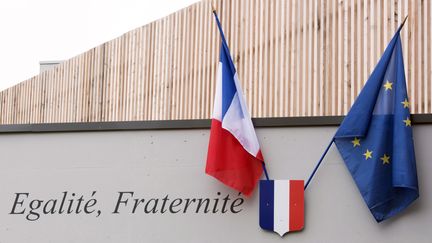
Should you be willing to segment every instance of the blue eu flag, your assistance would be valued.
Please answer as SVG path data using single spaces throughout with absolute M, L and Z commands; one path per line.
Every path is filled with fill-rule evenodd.
M 400 32 L 401 26 L 392 39 L 357 99 L 336 133 L 334 141 L 346 165 L 357 185 L 361 194 L 374 217 L 379 222 L 391 217 L 408 207 L 419 195 L 411 122 L 409 108 L 410 104 L 407 95 Z

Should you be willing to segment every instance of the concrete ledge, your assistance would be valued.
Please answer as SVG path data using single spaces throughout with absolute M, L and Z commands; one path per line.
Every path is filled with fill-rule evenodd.
M 186 129 L 206 129 L 210 128 L 211 120 L 207 119 L 201 119 L 199 120 L 181 120 L 147 121 L 135 121 L 113 122 L 97 122 L 75 123 L 23 124 L 4 125 L 0 125 L 0 133 L 30 133 L 53 132 L 76 132 L 99 131 L 152 130 Z M 270 118 L 256 118 L 252 119 L 255 127 L 291 127 L 314 126 L 339 126 L 345 116 L 322 116 L 320 117 L 292 117 Z M 413 124 L 432 124 L 432 114 L 414 114 L 412 116 Z

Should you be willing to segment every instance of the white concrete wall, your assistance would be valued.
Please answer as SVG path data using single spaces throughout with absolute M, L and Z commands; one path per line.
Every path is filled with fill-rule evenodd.
M 258 190 L 251 199 L 245 199 L 241 213 L 209 214 L 189 212 L 185 214 L 146 214 L 141 211 L 134 214 L 127 213 L 121 209 L 119 214 L 112 214 L 119 191 L 134 191 L 138 198 L 162 198 L 167 194 L 173 198 L 215 198 L 218 191 L 235 199 L 238 195 L 204 173 L 209 130 L 184 130 L 21 134 L 0 134 L 0 243 L 28 242 L 232 242 L 432 242 L 430 229 L 432 222 L 432 171 L 430 141 L 432 134 L 432 126 L 421 125 L 414 128 L 420 189 L 420 199 L 401 215 L 380 224 L 376 223 L 366 207 L 336 149 L 332 148 L 305 195 L 306 205 L 305 229 L 301 232 L 288 234 L 282 239 L 276 234 L 263 231 L 258 224 Z M 307 179 L 337 127 L 315 127 L 311 128 L 262 128 L 257 131 L 268 166 L 269 175 L 274 179 Z M 28 221 L 23 214 L 10 214 L 17 193 L 28 192 L 31 199 L 60 199 L 63 191 L 73 192 L 91 199 L 92 191 L 98 191 L 93 198 L 97 199 L 96 209 L 101 211 L 99 218 L 94 214 L 66 214 L 43 215 L 36 221 Z M 18 205 L 16 211 L 22 210 L 23 206 Z

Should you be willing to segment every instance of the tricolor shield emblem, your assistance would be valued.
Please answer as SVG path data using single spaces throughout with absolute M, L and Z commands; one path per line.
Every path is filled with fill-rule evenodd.
M 302 230 L 304 226 L 304 180 L 260 180 L 260 195 L 259 222 L 262 229 L 274 231 L 275 232 L 282 236 L 287 232 L 298 231 Z

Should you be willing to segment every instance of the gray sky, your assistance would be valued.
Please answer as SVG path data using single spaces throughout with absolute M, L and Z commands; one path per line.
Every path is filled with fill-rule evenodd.
M 199 0 L 68 0 L 0 0 L 0 91 L 39 74 L 39 61 L 66 60 L 121 35 L 126 32 L 160 18 L 192 4 Z

